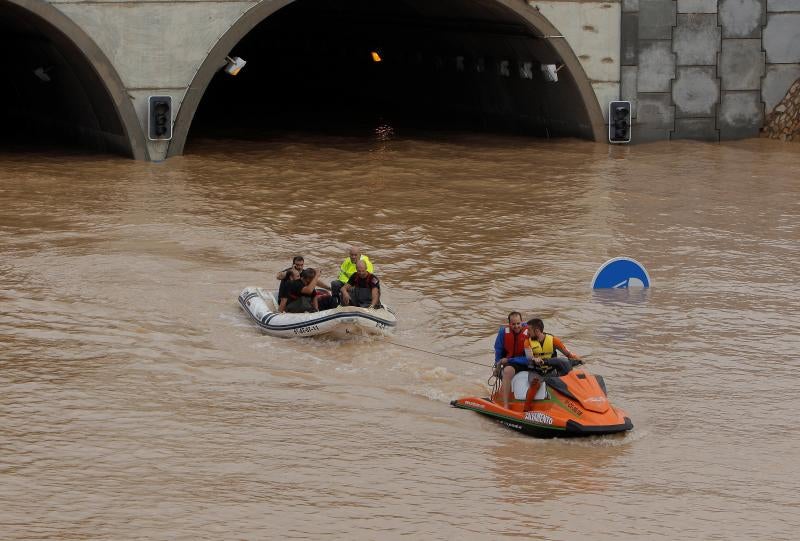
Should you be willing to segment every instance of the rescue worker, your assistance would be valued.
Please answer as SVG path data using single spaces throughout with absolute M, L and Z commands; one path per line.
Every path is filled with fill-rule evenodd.
M 285 280 L 292 269 L 296 270 L 298 274 L 303 271 L 304 264 L 304 260 L 303 256 L 298 255 L 293 257 L 292 266 L 284 270 L 277 273 L 276 279 L 281 281 Z
M 532 356 L 532 363 L 539 367 L 550 367 L 555 369 L 557 376 L 566 375 L 571 369 L 574 361 L 581 361 L 579 357 L 571 352 L 559 338 L 544 332 L 544 322 L 538 318 L 532 318 L 527 323 L 530 335 L 530 348 Z M 524 409 L 528 410 L 534 397 L 540 386 L 543 378 L 540 373 L 532 371 Z M 566 357 L 558 357 L 557 352 L 563 353 Z
M 286 312 L 299 313 L 313 311 L 318 311 L 318 304 L 316 288 L 320 274 L 314 268 L 306 268 L 300 274 L 300 279 L 290 282 L 287 287 L 287 293 L 288 301 L 286 305 Z
M 292 266 L 277 273 L 276 278 L 282 282 L 280 287 L 283 287 L 283 283 L 287 278 L 291 271 L 294 270 L 298 274 L 303 271 L 304 264 L 304 260 L 303 256 L 294 256 L 292 262 Z M 330 290 L 330 285 L 318 280 L 316 286 L 316 287 Z M 292 278 L 297 280 L 297 277 Z M 280 299 L 280 292 L 279 297 Z
M 373 273 L 374 269 L 373 265 L 367 256 L 362 254 L 360 248 L 351 245 L 348 249 L 348 257 L 340 264 L 338 279 L 331 282 L 330 287 L 333 296 L 338 299 L 340 296 L 340 291 L 343 286 L 348 283 L 349 279 L 356 271 L 356 263 L 360 260 L 366 263 L 367 272 Z
M 348 283 L 343 286 L 341 290 L 341 297 L 342 305 L 348 305 L 371 308 L 380 307 L 380 282 L 379 278 L 368 271 L 366 262 L 359 259 L 356 263 L 356 272 L 350 276 Z
M 279 306 L 278 311 L 282 313 L 286 311 L 286 306 L 288 302 L 288 285 L 292 282 L 300 279 L 300 272 L 293 266 L 278 274 L 284 274 L 284 277 L 281 281 L 278 292 Z
M 508 314 L 508 325 L 500 327 L 494 346 L 495 352 L 495 375 L 501 379 L 500 395 L 504 407 L 508 410 L 511 391 L 512 378 L 520 371 L 527 371 L 529 362 L 532 358 L 528 329 L 522 321 L 522 315 L 515 311 Z

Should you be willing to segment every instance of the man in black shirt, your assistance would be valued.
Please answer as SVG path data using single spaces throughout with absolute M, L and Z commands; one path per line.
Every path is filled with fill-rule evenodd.
M 278 311 L 282 313 L 286 311 L 286 307 L 288 300 L 288 290 L 289 284 L 300 279 L 300 273 L 295 267 L 291 267 L 281 272 L 285 275 L 281 281 L 278 292 L 279 305 L 279 309 Z
M 320 274 L 312 268 L 304 269 L 300 275 L 300 279 L 291 281 L 288 284 L 286 290 L 288 301 L 286 305 L 286 311 L 296 313 L 314 311 L 318 311 L 318 304 L 316 288 Z
M 342 304 L 362 307 L 373 308 L 380 306 L 380 281 L 378 277 L 368 272 L 366 263 L 362 260 L 356 262 L 356 272 L 350 278 L 347 284 L 341 288 Z
M 303 271 L 304 264 L 304 260 L 303 256 L 293 256 L 292 266 L 277 273 L 276 278 L 281 281 L 285 280 L 288 276 L 291 270 L 294 269 L 298 274 Z

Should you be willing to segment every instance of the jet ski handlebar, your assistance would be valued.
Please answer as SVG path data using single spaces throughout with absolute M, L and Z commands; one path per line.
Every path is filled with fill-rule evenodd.
M 564 357 L 554 357 L 554 358 L 543 360 L 538 363 L 534 360 L 531 360 L 528 365 L 529 369 L 543 376 L 555 375 L 560 377 L 566 375 L 576 366 L 582 365 L 583 361 L 576 359 L 568 359 Z

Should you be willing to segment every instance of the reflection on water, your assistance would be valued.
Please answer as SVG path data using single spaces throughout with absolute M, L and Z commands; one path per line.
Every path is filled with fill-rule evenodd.
M 281 537 L 416 538 L 652 539 L 657 538 L 790 539 L 799 525 L 796 510 L 796 378 L 800 294 L 794 284 L 800 256 L 800 162 L 796 146 L 761 140 L 722 144 L 670 143 L 619 148 L 574 141 L 547 142 L 495 136 L 407 137 L 382 126 L 370 139 L 289 134 L 260 141 L 199 141 L 184 156 L 157 165 L 83 155 L 0 155 L 0 477 L 0 517 L 4 538 L 197 539 Z M 588 369 L 605 377 L 612 403 L 627 410 L 637 428 L 627 436 L 566 442 L 531 440 L 477 415 L 447 406 L 454 396 L 485 393 L 494 335 L 510 309 L 545 319 L 547 329 L 589 360 Z M 401 325 L 391 340 L 284 340 L 261 335 L 236 306 L 236 296 L 246 285 L 275 286 L 274 274 L 299 253 L 331 279 L 350 244 L 360 244 L 376 265 L 387 303 L 397 308 Z M 655 285 L 651 290 L 591 292 L 589 284 L 600 263 L 623 254 L 644 263 Z
M 593 301 L 611 307 L 616 306 L 620 306 L 624 307 L 633 304 L 644 304 L 648 301 L 652 288 L 658 286 L 652 285 L 651 288 L 635 288 L 603 289 L 593 289 L 592 292 Z

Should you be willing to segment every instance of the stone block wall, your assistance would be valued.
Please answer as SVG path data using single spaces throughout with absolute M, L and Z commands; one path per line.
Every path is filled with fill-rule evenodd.
M 800 142 L 800 78 L 791 87 L 784 98 L 767 117 L 762 133 L 763 136 L 786 141 L 796 141 Z
M 633 102 L 634 118 L 633 141 L 676 139 L 724 140 L 758 136 L 766 117 L 783 98 L 790 85 L 800 77 L 800 0 L 622 0 L 621 35 L 621 99 Z

